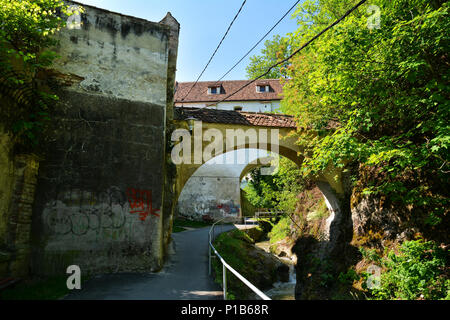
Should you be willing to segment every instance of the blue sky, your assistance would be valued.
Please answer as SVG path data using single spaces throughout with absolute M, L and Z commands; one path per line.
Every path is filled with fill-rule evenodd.
M 121 0 L 78 0 L 78 2 L 156 22 L 160 21 L 169 10 L 181 25 L 177 71 L 177 82 L 195 81 L 204 67 L 223 36 L 230 23 L 241 5 L 243 0 Z M 216 81 L 245 54 L 284 14 L 295 2 L 295 0 L 248 0 L 240 15 L 233 25 L 224 42 L 200 80 L 201 81 Z M 255 54 L 259 54 L 264 41 L 223 80 L 237 80 L 246 78 L 245 68 L 249 62 L 249 57 Z M 266 39 L 271 39 L 274 34 L 284 35 L 296 30 L 296 22 L 289 14 L 272 32 Z

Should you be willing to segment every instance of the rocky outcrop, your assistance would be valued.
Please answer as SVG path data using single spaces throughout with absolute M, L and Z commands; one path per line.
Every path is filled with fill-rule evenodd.
M 254 246 L 248 246 L 248 253 L 249 257 L 254 260 L 255 264 L 254 263 L 255 269 L 254 270 L 255 274 L 250 281 L 258 288 L 261 290 L 266 290 L 271 288 L 273 284 L 278 281 L 285 282 L 289 281 L 289 267 L 280 261 L 277 257 L 258 248 Z
M 419 232 L 419 229 L 415 227 L 410 218 L 411 214 L 407 208 L 399 209 L 401 208 L 391 208 L 384 206 L 383 199 L 372 197 L 363 197 L 351 210 L 354 235 L 356 237 L 364 237 L 371 233 L 378 233 L 379 243 L 372 241 L 372 246 L 383 246 L 384 241 L 391 240 L 403 241 L 413 238 L 415 234 Z
M 350 266 L 358 261 L 358 249 L 351 245 L 353 230 L 350 206 L 350 192 L 344 183 L 344 194 L 337 194 L 333 188 L 325 182 L 316 182 L 316 187 L 306 191 L 299 195 L 299 205 L 295 214 L 293 227 L 297 227 L 298 231 L 294 238 L 289 239 L 293 242 L 292 252 L 297 256 L 296 273 L 297 281 L 295 299 L 330 299 L 333 287 L 340 273 L 346 271 Z M 317 214 L 317 203 L 325 201 L 327 214 Z M 342 177 L 344 182 L 348 179 Z
M 295 265 L 297 262 L 297 257 L 295 253 L 293 251 L 293 247 L 295 243 L 296 242 L 293 242 L 289 239 L 283 239 L 270 246 L 270 249 L 272 253 L 281 258 L 289 258 Z

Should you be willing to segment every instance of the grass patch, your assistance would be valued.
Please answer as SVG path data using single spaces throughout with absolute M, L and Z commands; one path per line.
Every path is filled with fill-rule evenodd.
M 10 288 L 0 291 L 0 300 L 56 300 L 63 297 L 71 291 L 66 287 L 67 276 L 59 276 L 45 279 L 33 280 L 26 280 Z
M 188 230 L 182 227 L 176 226 L 174 225 L 172 229 L 172 232 L 175 233 L 181 232 L 184 231 Z
M 291 221 L 289 217 L 282 217 L 278 223 L 274 225 L 274 226 L 271 231 L 268 235 L 270 239 L 270 243 L 273 244 L 288 237 L 291 231 L 291 226 L 290 228 Z
M 212 223 L 210 223 L 202 221 L 197 221 L 182 219 L 175 219 L 173 222 L 173 232 L 181 232 L 186 230 L 185 227 L 190 228 L 202 228 L 207 227 L 212 225 Z
M 262 290 L 266 287 L 270 287 L 276 280 L 276 265 L 263 255 L 263 250 L 254 247 L 255 240 L 247 233 L 237 229 L 227 232 L 225 232 L 219 235 L 214 242 L 214 246 L 225 261 L 258 288 Z M 229 299 L 246 299 L 251 298 L 254 294 L 249 288 L 236 277 L 231 272 L 227 271 L 227 283 Z M 223 277 L 222 272 L 222 264 L 219 259 L 213 257 L 212 262 L 215 278 L 215 282 L 221 285 Z
M 239 230 L 234 230 L 232 231 L 223 233 L 218 236 L 214 242 L 215 247 L 225 261 L 245 277 L 246 275 L 245 269 L 248 267 L 248 263 L 246 263 L 247 257 L 245 253 L 247 250 L 245 245 L 249 239 L 247 235 Z M 249 292 L 245 285 L 230 272 L 227 272 L 228 299 L 233 300 L 237 298 L 239 299 L 247 296 Z M 222 285 L 223 274 L 222 273 L 222 264 L 218 258 L 212 258 L 212 265 L 215 276 L 215 282 Z

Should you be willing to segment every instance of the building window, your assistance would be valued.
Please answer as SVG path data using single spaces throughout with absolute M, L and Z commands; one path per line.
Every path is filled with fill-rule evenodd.
M 243 110 L 242 106 L 235 106 L 234 109 L 234 111 L 242 111 Z
M 219 86 L 217 87 L 209 87 L 208 90 L 208 94 L 220 94 L 221 92 L 221 87 Z
M 256 87 L 256 91 L 260 93 L 262 93 L 269 92 L 270 91 L 270 87 L 267 85 L 257 85 Z

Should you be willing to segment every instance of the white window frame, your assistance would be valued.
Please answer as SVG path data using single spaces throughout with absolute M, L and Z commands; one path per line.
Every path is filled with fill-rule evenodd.
M 214 94 L 212 95 L 219 94 L 220 94 L 221 90 L 221 86 L 216 86 L 218 87 L 208 87 L 208 94 Z M 216 93 L 212 93 L 212 89 L 214 88 L 216 89 Z
M 270 90 L 270 86 L 268 85 L 262 86 L 264 85 L 257 85 L 256 87 L 256 91 L 259 93 L 268 93 Z M 261 91 L 261 88 L 263 88 L 263 86 L 265 91 Z

